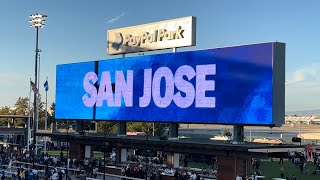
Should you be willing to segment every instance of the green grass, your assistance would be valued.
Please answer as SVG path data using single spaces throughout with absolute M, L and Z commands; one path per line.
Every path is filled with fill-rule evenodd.
M 48 153 L 49 156 L 60 156 L 61 151 L 59 150 L 49 150 Z M 68 155 L 67 154 L 67 151 L 62 151 L 64 156 Z M 42 149 L 40 153 L 43 153 L 43 149 Z
M 274 159 L 273 163 L 269 160 L 262 160 L 261 163 L 260 167 L 262 175 L 266 177 L 266 180 L 272 180 L 272 178 L 280 178 L 280 167 L 283 166 L 285 171 L 285 178 L 289 177 L 289 180 L 294 174 L 298 180 L 319 180 L 320 178 L 320 174 L 316 175 L 312 175 L 312 173 L 316 168 L 316 167 L 312 162 L 308 162 L 307 167 L 307 172 L 300 174 L 299 166 L 292 163 L 285 159 L 283 165 L 279 163 L 279 159 L 275 158 Z M 200 168 L 210 168 L 212 167 L 208 165 L 203 163 L 193 162 L 189 162 L 187 167 Z M 180 162 L 181 166 L 182 165 L 184 163 Z
M 307 172 L 300 174 L 299 166 L 292 163 L 287 160 L 284 160 L 284 162 L 283 166 L 285 171 L 284 172 L 285 178 L 289 177 L 290 178 L 293 176 L 291 175 L 295 175 L 298 180 L 318 180 L 320 179 L 320 175 L 312 175 L 312 173 L 316 168 L 316 167 L 312 162 L 308 162 L 307 167 Z M 261 161 L 261 169 L 262 175 L 267 177 L 266 180 L 272 180 L 272 178 L 276 177 L 280 177 L 280 169 L 282 165 L 283 164 L 279 164 L 279 160 L 278 159 L 274 159 L 274 163 L 269 160 Z
M 48 153 L 49 155 L 56 156 L 60 156 L 61 151 L 59 150 L 49 150 Z M 94 151 L 93 153 L 95 158 L 103 157 L 104 154 L 102 153 L 104 152 Z M 64 150 L 66 151 L 62 151 L 65 158 L 67 155 L 68 151 Z M 41 154 L 43 151 L 44 150 L 41 150 Z

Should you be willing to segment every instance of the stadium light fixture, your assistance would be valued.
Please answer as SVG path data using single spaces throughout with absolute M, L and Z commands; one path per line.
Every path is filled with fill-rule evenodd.
M 29 19 L 30 27 L 35 28 L 36 28 L 36 38 L 35 63 L 35 79 L 34 84 L 35 82 L 35 87 L 37 87 L 37 82 L 38 82 L 37 78 L 38 66 L 37 61 L 38 63 L 38 54 L 40 51 L 38 47 L 39 28 L 43 28 L 45 25 L 45 21 L 47 17 L 48 16 L 41 14 L 37 13 L 29 16 L 30 20 Z M 38 119 L 37 114 L 37 92 L 34 92 L 34 109 L 33 128 L 33 150 L 35 150 L 36 142 L 36 134 L 37 128 L 36 123 Z M 36 153 L 38 152 L 33 152 Z

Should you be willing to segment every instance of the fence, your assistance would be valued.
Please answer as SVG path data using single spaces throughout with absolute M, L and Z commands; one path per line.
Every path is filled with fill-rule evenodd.
M 83 176 L 81 176 L 81 171 L 84 172 L 84 170 L 70 168 L 60 167 L 48 166 L 36 163 L 34 165 L 38 171 L 39 179 L 43 179 L 42 178 L 40 178 L 45 176 L 45 168 L 48 167 L 54 169 L 54 168 L 61 169 L 65 170 L 71 178 L 73 180 L 78 179 L 95 180 L 99 180 L 104 179 L 103 177 L 104 175 L 106 180 L 120 180 L 124 179 L 129 180 L 141 180 L 143 179 L 129 177 L 116 175 L 98 172 L 97 174 L 97 178 L 91 178 Z M 5 176 L 9 178 L 10 176 L 11 178 L 13 174 L 17 175 L 17 168 L 21 168 L 21 167 L 25 170 L 31 170 L 33 166 L 33 164 L 32 163 L 28 163 L 16 161 L 12 161 L 7 165 L 3 165 L 2 167 L 5 173 Z

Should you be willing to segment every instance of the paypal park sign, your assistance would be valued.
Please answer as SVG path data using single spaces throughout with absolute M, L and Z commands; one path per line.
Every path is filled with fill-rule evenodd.
M 261 125 L 276 126 L 282 124 L 284 120 L 284 86 L 285 44 L 275 42 L 213 49 L 135 57 L 66 64 L 57 66 L 56 79 L 56 119 L 110 120 L 117 121 L 175 122 L 198 123 Z
M 118 54 L 122 54 L 138 52 L 164 49 L 181 47 L 192 46 L 196 45 L 196 18 L 191 16 L 187 17 L 169 20 L 146 24 L 141 25 L 122 28 L 110 30 L 107 32 L 108 36 L 108 54 L 113 55 Z

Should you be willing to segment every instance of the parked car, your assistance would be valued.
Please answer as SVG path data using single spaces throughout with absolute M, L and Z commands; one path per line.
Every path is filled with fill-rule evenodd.
M 254 139 L 253 143 L 254 142 L 259 143 L 274 144 L 285 144 L 286 142 L 284 140 L 280 139 L 273 139 L 267 138 L 264 138 L 260 139 Z
M 209 139 L 214 140 L 222 140 L 227 141 L 231 140 L 230 137 L 231 136 L 226 136 L 219 135 L 215 136 Z

